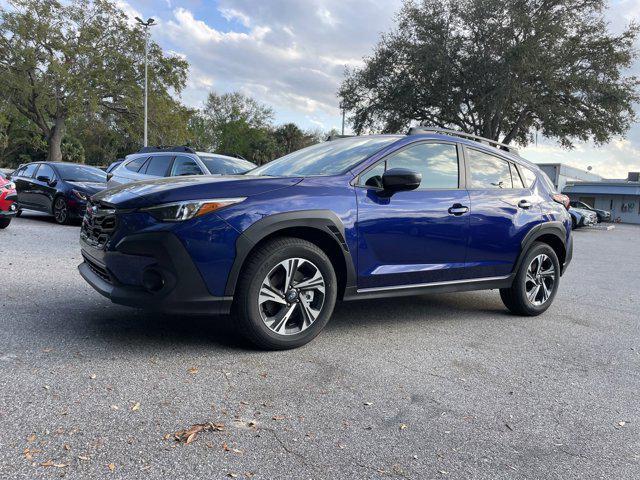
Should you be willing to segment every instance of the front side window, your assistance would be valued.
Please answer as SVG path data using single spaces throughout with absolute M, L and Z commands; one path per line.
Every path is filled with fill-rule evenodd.
M 146 167 L 144 172 L 139 172 L 148 175 L 159 177 L 164 177 L 166 176 L 173 157 L 169 155 L 157 155 L 151 157 L 147 163 Z
M 44 164 L 42 164 L 39 169 L 37 173 L 38 178 L 39 177 L 45 177 L 49 179 L 50 180 L 54 180 L 55 176 L 53 169 L 48 165 Z
M 428 143 L 421 143 L 403 149 L 398 152 L 392 154 L 362 175 L 359 182 L 361 186 L 382 188 L 382 176 L 386 170 L 397 168 L 407 169 L 423 174 L 419 189 L 457 189 L 459 184 L 457 147 L 452 144 Z
M 510 166 L 508 162 L 497 157 L 474 149 L 466 149 L 466 156 L 469 167 L 470 175 L 469 188 L 474 189 L 500 189 L 513 188 L 512 178 L 511 177 Z
M 201 169 L 197 163 L 193 158 L 185 156 L 177 156 L 175 159 L 172 167 L 170 176 L 179 176 L 198 175 L 202 175 L 203 173 Z
M 392 135 L 387 136 L 373 136 L 353 137 L 323 142 L 294 152 L 255 169 L 246 174 L 250 175 L 271 176 L 315 176 L 336 175 L 344 173 L 383 148 L 403 137 Z

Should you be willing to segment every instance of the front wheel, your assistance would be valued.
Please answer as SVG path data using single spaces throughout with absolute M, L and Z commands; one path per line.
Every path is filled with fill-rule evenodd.
M 327 323 L 333 311 L 337 296 L 337 282 L 335 272 L 327 255 L 317 246 L 307 241 L 296 238 L 280 238 L 269 242 L 250 255 L 243 270 L 237 287 L 234 308 L 241 333 L 252 343 L 260 348 L 275 350 L 295 348 L 306 344 L 318 335 Z
M 0 220 L 0 229 L 4 229 L 8 227 L 11 222 L 11 218 L 3 218 L 1 219 Z
M 551 305 L 558 289 L 560 277 L 560 266 L 556 253 L 549 245 L 536 242 L 526 254 L 521 264 L 511 287 L 500 290 L 501 299 L 507 308 L 513 313 L 526 316 L 533 316 L 541 314 Z

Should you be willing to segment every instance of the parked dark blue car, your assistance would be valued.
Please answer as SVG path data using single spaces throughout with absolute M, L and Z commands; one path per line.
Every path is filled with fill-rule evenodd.
M 19 167 L 12 175 L 11 179 L 16 185 L 18 207 L 20 212 L 24 209 L 35 210 L 53 215 L 57 223 L 66 224 L 82 218 L 86 210 L 86 202 L 90 196 L 106 188 L 106 173 L 98 168 L 84 165 L 62 162 L 34 162 Z
M 506 307 L 520 315 L 539 315 L 550 306 L 572 254 L 571 222 L 566 197 L 558 196 L 542 172 L 512 150 L 488 140 L 428 129 L 414 129 L 407 135 L 360 136 L 329 141 L 292 153 L 243 175 L 220 177 L 207 176 L 168 178 L 125 185 L 93 196 L 83 223 L 81 242 L 84 261 L 79 267 L 81 274 L 93 287 L 116 303 L 180 313 L 189 312 L 212 314 L 234 312 L 241 331 L 257 346 L 274 349 L 298 347 L 314 338 L 328 322 L 336 301 L 416 294 L 499 288 Z

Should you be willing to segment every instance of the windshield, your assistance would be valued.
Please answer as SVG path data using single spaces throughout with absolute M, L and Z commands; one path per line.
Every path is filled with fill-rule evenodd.
M 199 155 L 199 156 L 211 174 L 216 174 L 229 175 L 245 173 L 249 170 L 254 169 L 256 165 L 246 160 L 220 156 L 211 156 Z
M 289 154 L 247 173 L 249 175 L 272 176 L 299 176 L 332 175 L 343 173 L 383 148 L 401 138 L 400 136 L 368 136 L 366 137 L 355 137 L 323 142 Z
M 97 168 L 83 165 L 65 164 L 56 164 L 55 167 L 61 177 L 64 181 L 77 182 L 88 182 L 105 183 L 107 180 L 105 172 Z

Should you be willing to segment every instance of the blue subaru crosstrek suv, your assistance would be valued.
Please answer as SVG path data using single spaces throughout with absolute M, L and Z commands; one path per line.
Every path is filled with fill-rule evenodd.
M 376 135 L 333 139 L 290 154 L 239 176 L 192 176 L 136 182 L 107 190 L 91 197 L 81 231 L 82 262 L 79 273 L 99 292 L 118 304 L 177 313 L 218 314 L 235 313 L 235 322 L 249 340 L 261 348 L 282 349 L 304 345 L 320 333 L 329 320 L 337 300 L 353 300 L 439 292 L 498 289 L 507 308 L 518 315 L 539 315 L 550 306 L 573 253 L 568 198 L 558 194 L 541 170 L 508 147 L 486 139 L 446 130 L 415 128 L 406 135 Z

